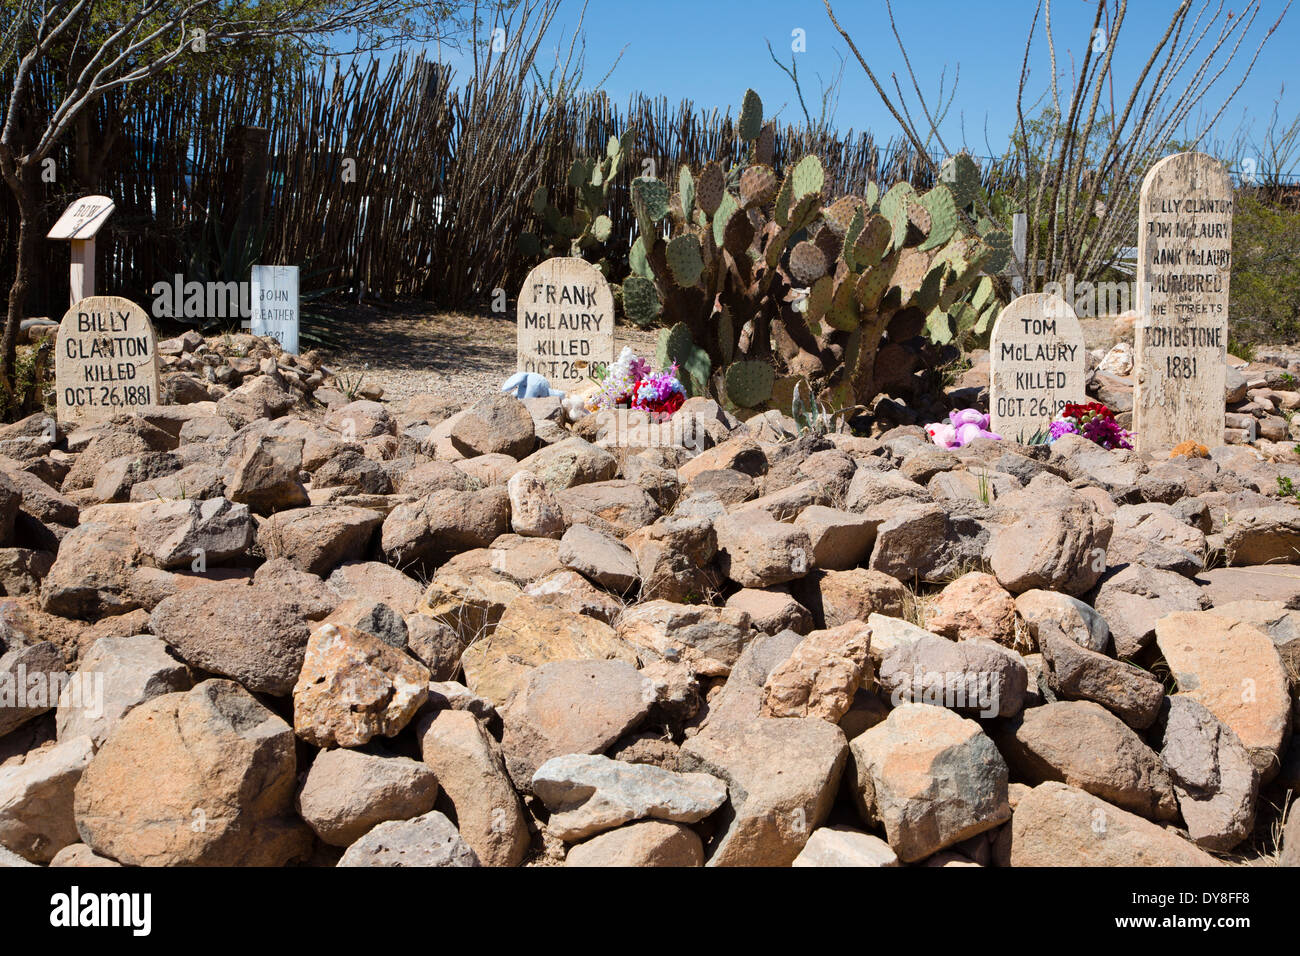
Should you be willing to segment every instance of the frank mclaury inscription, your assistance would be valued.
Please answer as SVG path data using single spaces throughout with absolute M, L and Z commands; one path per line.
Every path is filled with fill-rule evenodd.
M 138 305 L 122 297 L 86 297 L 75 304 L 62 318 L 56 345 L 57 418 L 61 421 L 74 423 L 99 421 L 141 406 L 160 403 L 160 384 L 155 334 L 148 316 Z
M 1137 283 L 1139 320 L 1136 329 L 1136 384 L 1134 418 L 1138 451 L 1157 454 L 1189 439 L 1212 448 L 1223 443 L 1228 301 L 1232 235 L 1233 191 L 1229 174 L 1220 162 L 1203 153 L 1187 152 L 1168 157 L 1154 165 L 1145 178 L 1140 195 Z
M 555 389 L 568 390 L 585 384 L 591 363 L 611 363 L 614 358 L 614 317 L 613 296 L 605 278 L 594 266 L 579 258 L 553 258 L 540 264 L 528 276 L 519 297 L 517 318 L 518 370 L 543 375 Z
M 1083 334 L 1075 313 L 1062 298 L 1048 293 L 1036 293 L 1015 298 L 1000 314 L 991 335 L 991 372 L 990 395 L 991 431 L 1008 440 L 1027 440 L 1041 429 L 1046 429 L 1067 403 L 1086 401 L 1086 375 Z

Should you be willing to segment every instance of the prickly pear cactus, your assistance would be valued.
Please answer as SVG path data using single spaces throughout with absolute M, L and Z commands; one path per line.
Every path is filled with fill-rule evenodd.
M 529 259 L 569 256 L 589 258 L 611 238 L 613 222 L 604 211 L 608 206 L 609 190 L 633 143 L 634 131 L 629 129 L 620 137 L 610 137 L 604 156 L 599 159 L 579 158 L 571 164 L 566 184 L 576 197 L 573 211 L 566 216 L 551 201 L 551 192 L 543 185 L 532 196 L 532 208 L 540 229 L 520 235 L 518 241 L 520 252 Z M 610 264 L 603 258 L 595 263 L 607 277 L 611 274 Z
M 938 184 L 921 195 L 907 182 L 829 201 L 825 168 L 816 156 L 801 157 L 782 172 L 773 169 L 773 127 L 762 122 L 762 100 L 747 90 L 736 125 L 745 162 L 728 168 L 716 161 L 677 170 L 670 185 L 651 176 L 634 179 L 631 194 L 639 233 L 632 245 L 622 299 L 626 317 L 639 324 L 673 323 L 661 332 L 657 358 L 661 365 L 677 364 L 690 394 L 710 394 L 742 416 L 775 406 L 788 412 L 802 381 L 803 404 L 820 401 L 830 414 L 867 405 L 882 391 L 907 391 L 931 351 L 960 338 L 985 332 L 999 305 L 992 280 L 984 276 L 1010 244 L 995 224 L 975 221 L 971 207 L 980 194 L 980 170 L 968 156 L 955 157 L 943 166 Z

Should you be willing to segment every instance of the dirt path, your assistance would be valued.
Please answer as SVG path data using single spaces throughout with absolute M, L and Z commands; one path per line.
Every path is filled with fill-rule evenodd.
M 516 322 L 512 311 L 507 317 L 429 311 L 427 306 L 415 305 L 386 309 L 366 307 L 331 308 L 328 313 L 344 320 L 354 332 L 347 334 L 348 345 L 325 351 L 328 366 L 347 384 L 376 383 L 384 388 L 384 400 L 397 400 L 418 394 L 477 396 L 496 388 L 515 371 Z M 628 344 L 640 355 L 653 357 L 657 332 L 615 325 L 615 352 Z

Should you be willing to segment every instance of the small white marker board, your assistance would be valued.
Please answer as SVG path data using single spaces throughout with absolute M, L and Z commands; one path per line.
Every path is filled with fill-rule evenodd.
M 299 351 L 300 310 L 299 305 L 299 266 L 253 266 L 251 276 L 251 333 L 275 338 L 286 352 L 297 355 Z
M 71 241 L 70 284 L 70 303 L 74 305 L 83 299 L 94 295 L 95 275 L 95 236 L 115 208 L 114 202 L 106 196 L 86 196 L 73 202 L 65 211 L 47 235 L 47 239 Z

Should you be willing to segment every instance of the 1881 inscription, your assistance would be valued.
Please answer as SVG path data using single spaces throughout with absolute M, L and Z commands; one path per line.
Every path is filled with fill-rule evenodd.
M 1192 152 L 1169 156 L 1150 169 L 1141 188 L 1138 254 L 1138 322 L 1136 330 L 1136 385 L 1134 419 L 1138 451 L 1160 453 L 1188 439 L 1212 447 L 1223 443 L 1228 301 L 1231 260 L 1233 195 L 1230 177 L 1223 165 L 1208 155 Z
M 76 303 L 62 319 L 56 344 L 57 417 L 65 422 L 99 421 L 141 406 L 159 403 L 159 375 L 155 334 L 149 318 L 139 306 L 122 297 L 87 297 Z

